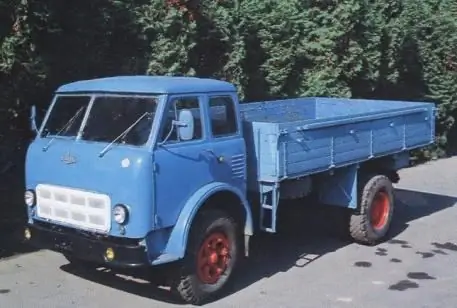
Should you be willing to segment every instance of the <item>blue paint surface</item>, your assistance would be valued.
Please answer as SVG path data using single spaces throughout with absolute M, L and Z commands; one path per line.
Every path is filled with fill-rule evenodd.
M 434 103 L 393 101 L 361 100 L 341 98 L 303 98 L 299 99 L 255 103 L 241 105 L 241 110 L 244 121 L 248 158 L 248 185 L 250 190 L 259 190 L 258 181 L 275 182 L 317 173 L 332 169 L 360 163 L 375 158 L 404 152 L 433 143 L 435 122 Z
M 244 233 L 247 235 L 253 235 L 254 226 L 248 202 L 242 192 L 229 184 L 218 182 L 214 182 L 202 187 L 185 202 L 181 209 L 180 215 L 177 218 L 176 224 L 172 230 L 163 254 L 166 256 L 166 262 L 177 260 L 183 257 L 186 250 L 186 246 L 191 225 L 196 213 L 203 204 L 205 200 L 215 193 L 223 191 L 228 191 L 236 195 L 240 198 L 242 205 L 245 209 L 247 215 L 245 223 Z M 160 264 L 165 262 L 160 257 L 152 263 L 154 264 Z
M 135 148 L 131 147 L 115 148 L 102 157 L 98 157 L 99 152 L 107 145 L 102 143 L 92 143 L 67 139 L 56 139 L 46 151 L 41 150 L 50 140 L 38 138 L 29 146 L 26 163 L 26 189 L 33 189 L 41 183 L 67 187 L 106 194 L 110 196 L 113 208 L 116 204 L 121 203 L 129 206 L 131 210 L 130 221 L 126 227 L 126 237 L 133 238 L 143 238 L 153 227 L 153 219 L 154 203 L 152 199 L 151 185 L 138 185 L 138 183 L 153 183 L 151 152 L 144 148 Z M 77 159 L 76 164 L 66 165 L 61 160 L 65 153 L 69 153 Z M 110 235 L 117 236 L 121 235 L 117 224 L 112 220 Z M 122 168 L 121 161 L 127 158 L 131 161 L 129 168 Z
M 358 165 L 354 164 L 346 167 L 336 169 L 334 173 L 327 173 L 323 175 L 319 182 L 319 201 L 326 204 L 354 209 L 357 207 L 358 201 L 357 191 L 358 171 L 357 173 Z
M 204 93 L 213 92 L 235 92 L 236 88 L 230 83 L 217 80 L 192 77 L 153 76 L 119 76 L 117 77 L 110 77 L 87 80 L 77 81 L 67 84 L 61 86 L 57 89 L 56 93 L 89 92 L 127 93 L 146 94 L 166 94 L 189 93 L 196 93 L 200 92 Z
M 122 76 L 74 82 L 60 87 L 57 93 L 103 93 L 160 94 L 150 138 L 144 146 L 115 145 L 101 158 L 98 153 L 107 146 L 107 142 L 90 142 L 74 138 L 56 138 L 46 151 L 41 150 L 50 139 L 38 137 L 29 146 L 26 163 L 26 188 L 33 189 L 40 183 L 51 184 L 107 194 L 111 197 L 113 207 L 118 203 L 128 204 L 131 209 L 131 217 L 122 235 L 116 222 L 112 222 L 109 234 L 113 236 L 144 239 L 152 265 L 168 262 L 184 257 L 190 227 L 198 210 L 211 195 L 224 191 L 238 197 L 239 203 L 232 205 L 240 207 L 246 211 L 245 235 L 253 235 L 251 208 L 246 198 L 247 191 L 266 193 L 276 188 L 281 181 L 324 172 L 334 169 L 336 173 L 327 184 L 325 200 L 336 205 L 354 208 L 356 204 L 355 188 L 357 181 L 357 165 L 374 158 L 405 153 L 433 142 L 435 119 L 433 104 L 413 102 L 359 100 L 332 98 L 307 98 L 238 104 L 235 87 L 229 83 L 215 80 L 178 77 Z M 164 114 L 175 96 L 197 96 L 200 109 L 191 110 L 202 121 L 200 138 L 182 143 L 158 144 L 159 137 L 164 133 Z M 233 135 L 222 137 L 212 136 L 211 119 L 220 115 L 219 108 L 209 108 L 208 101 L 215 93 L 233 98 L 238 129 Z M 67 152 L 77 158 L 77 163 L 68 166 L 60 161 Z M 405 164 L 405 154 L 393 162 L 394 168 Z M 128 168 L 120 164 L 127 158 L 131 163 Z M 39 219 L 30 210 L 28 219 Z

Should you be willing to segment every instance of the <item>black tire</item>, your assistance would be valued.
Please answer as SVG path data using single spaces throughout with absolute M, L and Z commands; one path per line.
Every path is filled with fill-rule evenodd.
M 240 245 L 240 236 L 238 227 L 235 220 L 222 211 L 216 210 L 208 210 L 199 214 L 190 232 L 189 237 L 186 254 L 181 267 L 178 271 L 178 277 L 172 284 L 173 291 L 177 292 L 184 301 L 190 304 L 198 305 L 211 298 L 218 295 L 230 282 L 239 259 Z M 225 270 L 219 279 L 215 282 L 210 283 L 201 279 L 198 268 L 198 262 L 202 260 L 199 256 L 200 250 L 205 242 L 211 238 L 215 238 L 217 233 L 224 234 L 225 238 L 229 244 L 228 262 Z M 224 257 L 219 257 L 223 261 Z M 204 268 L 209 268 L 209 265 Z M 220 251 L 226 251 L 221 249 Z
M 350 214 L 349 223 L 349 228 L 350 236 L 357 242 L 368 245 L 375 245 L 384 239 L 389 231 L 393 216 L 395 204 L 394 193 L 394 189 L 392 183 L 389 178 L 383 175 L 375 175 L 368 180 L 359 191 L 359 205 L 358 209 Z M 372 217 L 372 213 L 379 207 L 383 208 L 377 213 L 381 214 L 377 217 Z M 376 204 L 378 202 L 382 203 L 383 205 Z

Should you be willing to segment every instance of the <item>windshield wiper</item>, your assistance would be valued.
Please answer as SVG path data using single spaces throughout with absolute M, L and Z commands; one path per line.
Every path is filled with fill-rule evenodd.
M 86 106 L 81 106 L 73 116 L 73 117 L 69 119 L 63 127 L 55 134 L 43 148 L 43 151 L 46 151 L 49 147 L 53 140 L 63 132 L 67 132 L 69 128 L 70 128 Z
M 150 112 L 146 112 L 140 116 L 137 120 L 126 129 L 118 136 L 106 146 L 103 150 L 99 152 L 99 157 L 101 157 L 105 155 L 107 151 L 111 148 L 114 143 L 121 138 L 125 137 L 142 119 L 148 115 L 152 115 L 151 114 Z

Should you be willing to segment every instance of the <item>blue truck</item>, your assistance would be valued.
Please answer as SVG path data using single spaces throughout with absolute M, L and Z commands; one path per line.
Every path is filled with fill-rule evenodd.
M 397 171 L 409 165 L 409 151 L 434 143 L 436 109 L 434 103 L 336 98 L 309 97 L 240 104 L 235 85 L 225 81 L 192 77 L 162 76 L 116 76 L 74 82 L 59 86 L 39 128 L 32 113 L 31 120 L 36 136 L 29 146 L 26 158 L 26 184 L 24 196 L 28 215 L 23 237 L 32 245 L 62 253 L 70 263 L 88 266 L 99 264 L 113 268 L 149 268 L 166 264 L 173 265 L 169 280 L 171 287 L 188 303 L 199 304 L 220 292 L 234 278 L 238 263 L 249 254 L 249 239 L 256 232 L 276 233 L 278 208 L 285 200 L 300 199 L 304 207 L 313 202 L 347 209 L 347 231 L 357 244 L 375 245 L 386 238 L 395 209 L 393 184 L 400 180 Z

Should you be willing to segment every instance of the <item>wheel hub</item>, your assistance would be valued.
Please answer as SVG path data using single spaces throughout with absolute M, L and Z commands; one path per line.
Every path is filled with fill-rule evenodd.
M 229 241 L 226 235 L 221 233 L 214 233 L 207 237 L 202 244 L 199 250 L 197 260 L 198 269 L 197 274 L 199 278 L 203 283 L 210 284 L 216 283 L 224 273 L 228 265 L 230 257 L 230 248 Z
M 371 224 L 374 229 L 382 229 L 386 224 L 388 220 L 390 209 L 390 202 L 389 195 L 383 191 L 379 191 L 375 196 L 372 204 L 371 211 Z
M 209 262 L 212 264 L 217 264 L 218 260 L 218 256 L 216 252 L 213 252 L 209 257 Z

